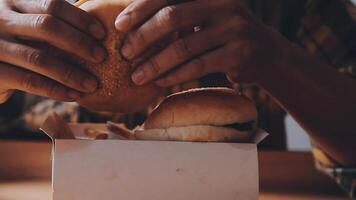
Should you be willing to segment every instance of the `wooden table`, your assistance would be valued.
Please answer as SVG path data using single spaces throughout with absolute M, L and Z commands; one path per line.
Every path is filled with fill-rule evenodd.
M 290 152 L 262 151 L 259 153 L 260 179 L 260 187 L 261 191 L 260 200 L 277 200 L 281 199 L 286 200 L 349 200 L 332 180 L 316 171 L 313 165 L 313 160 L 310 154 L 305 152 Z M 51 199 L 51 186 L 50 182 L 51 170 L 51 163 L 50 159 L 51 149 L 51 143 L 45 142 L 0 141 L 0 200 L 47 200 Z
M 51 185 L 49 181 L 16 181 L 14 182 L 0 183 L 0 199 L 3 200 L 51 200 Z M 335 195 L 325 195 L 297 193 L 295 194 L 285 193 L 261 192 L 259 200 L 346 200 L 346 197 L 342 197 Z

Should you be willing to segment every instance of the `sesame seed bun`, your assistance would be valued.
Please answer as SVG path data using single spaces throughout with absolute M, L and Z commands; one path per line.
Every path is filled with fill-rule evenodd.
M 138 86 L 133 83 L 131 79 L 131 74 L 133 70 L 132 65 L 123 58 L 118 50 L 119 49 L 124 38 L 122 33 L 118 33 L 115 28 L 115 20 L 119 13 L 125 9 L 129 5 L 132 0 L 91 0 L 89 1 L 82 1 L 78 4 L 80 8 L 90 13 L 102 22 L 106 29 L 106 37 L 102 42 L 108 53 L 108 58 L 103 63 L 99 64 L 84 62 L 83 66 L 98 78 L 100 85 L 99 89 L 93 93 L 85 95 L 78 103 L 90 110 L 97 111 L 129 113 L 139 111 L 144 109 L 158 97 L 160 93 L 160 89 L 152 84 L 142 86 Z

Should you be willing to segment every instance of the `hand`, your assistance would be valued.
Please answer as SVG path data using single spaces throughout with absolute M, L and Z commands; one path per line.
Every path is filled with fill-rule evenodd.
M 117 17 L 116 24 L 117 30 L 127 34 L 122 49 L 122 53 L 127 59 L 134 60 L 139 57 L 163 38 L 173 33 L 184 33 L 159 53 L 149 59 L 137 68 L 132 76 L 132 80 L 137 84 L 141 85 L 153 80 L 160 86 L 169 86 L 195 79 L 212 72 L 225 72 L 233 81 L 244 82 L 257 82 L 263 79 L 275 68 L 285 63 L 283 59 L 290 57 L 287 49 L 293 49 L 291 44 L 278 33 L 267 27 L 247 10 L 236 0 L 194 0 L 178 4 L 171 4 L 166 0 L 136 0 Z M 192 30 L 198 26 L 202 27 L 200 31 L 191 31 L 186 34 L 188 29 Z
M 62 0 L 0 0 L 0 103 L 6 101 L 11 95 L 12 91 L 16 89 L 31 93 L 64 101 L 73 101 L 78 99 L 82 94 L 96 90 L 97 86 L 97 82 L 96 78 L 73 64 L 69 63 L 67 57 L 72 54 L 92 62 L 102 62 L 105 58 L 105 51 L 96 40 L 102 39 L 105 35 L 104 27 L 94 18 L 85 12 Z

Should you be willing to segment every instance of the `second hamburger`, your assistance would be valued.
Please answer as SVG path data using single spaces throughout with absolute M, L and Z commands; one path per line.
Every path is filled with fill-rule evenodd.
M 184 141 L 197 142 L 249 142 L 252 136 L 253 131 L 257 129 L 257 110 L 254 104 L 247 98 L 228 88 L 203 88 L 199 89 L 194 89 L 174 94 L 168 97 L 158 106 L 153 111 L 145 122 L 142 130 L 135 130 L 134 135 L 135 139 L 142 140 Z

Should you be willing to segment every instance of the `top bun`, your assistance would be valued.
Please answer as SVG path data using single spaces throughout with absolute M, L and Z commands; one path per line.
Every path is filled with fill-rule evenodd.
M 238 123 L 244 123 L 252 121 L 257 121 L 257 111 L 255 105 L 247 98 L 238 94 L 233 90 L 226 88 L 202 88 L 198 89 L 194 89 L 174 94 L 166 98 L 160 105 L 155 108 L 146 121 L 144 125 L 144 129 L 165 129 L 171 127 L 191 126 L 200 125 L 221 126 Z
M 138 86 L 133 83 L 131 79 L 131 74 L 133 70 L 132 65 L 123 58 L 118 50 L 123 39 L 123 34 L 116 31 L 114 23 L 117 16 L 122 11 L 129 5 L 132 0 L 92 0 L 88 1 L 82 1 L 78 4 L 80 8 L 90 13 L 102 22 L 106 30 L 106 37 L 103 41 L 103 45 L 107 49 L 108 57 L 103 63 L 99 64 L 84 62 L 84 67 L 98 78 L 100 85 L 97 91 L 93 93 L 85 95 L 78 103 L 90 110 L 98 111 L 129 113 L 139 111 L 144 109 L 156 99 L 160 93 L 160 89 L 152 84 L 142 86 Z

